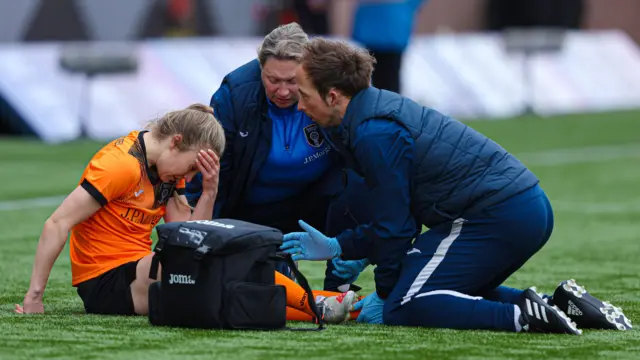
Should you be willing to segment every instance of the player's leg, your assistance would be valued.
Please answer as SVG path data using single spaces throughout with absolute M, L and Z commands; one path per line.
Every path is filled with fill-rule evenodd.
M 473 295 L 488 287 L 523 258 L 531 257 L 546 239 L 547 227 L 547 215 L 535 188 L 508 201 L 510 206 L 500 209 L 495 209 L 465 220 L 461 219 L 435 227 L 420 236 L 404 260 L 399 282 L 385 303 L 384 318 L 386 324 L 465 329 L 486 329 L 518 331 L 524 327 L 549 332 L 579 333 L 564 313 L 550 306 L 534 291 L 525 291 L 521 296 L 517 305 L 489 300 Z M 535 309 L 535 318 L 525 311 Z
M 350 308 L 359 300 L 359 296 L 353 291 L 343 292 L 345 293 L 315 290 L 312 293 L 313 299 L 322 314 L 325 321 L 329 323 L 340 323 L 350 318 Z M 287 307 L 303 312 L 310 316 L 315 316 L 309 305 L 308 299 L 308 295 L 302 287 L 287 277 L 277 272 L 275 274 L 275 283 L 286 287 L 287 301 Z M 296 317 L 290 320 L 298 320 Z M 295 315 L 296 312 L 289 312 Z
M 78 284 L 77 291 L 83 302 L 86 312 L 92 314 L 123 315 L 134 315 L 136 314 L 132 297 L 132 292 L 131 285 L 136 277 L 137 260 L 119 266 L 104 273 L 94 278 Z
M 153 279 L 149 278 L 150 269 L 153 256 L 153 252 L 138 261 L 136 269 L 136 275 L 135 279 L 130 286 L 133 304 L 134 305 L 135 313 L 139 315 L 147 315 L 149 311 L 149 286 L 155 282 L 161 280 L 161 267 L 159 264 L 158 268 L 157 279 Z
M 315 322 L 315 317 L 307 313 L 289 306 L 287 306 L 286 309 L 286 320 L 291 321 Z

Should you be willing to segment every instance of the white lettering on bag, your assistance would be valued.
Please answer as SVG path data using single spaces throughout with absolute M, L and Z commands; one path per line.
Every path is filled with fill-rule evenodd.
M 195 280 L 191 279 L 191 275 L 175 274 L 169 274 L 170 278 L 169 279 L 169 284 L 185 284 L 190 285 L 195 284 Z
M 231 229 L 235 228 L 235 226 L 230 224 L 226 224 L 213 220 L 196 220 L 192 221 L 186 221 L 189 223 L 195 223 L 199 224 L 208 225 L 229 229 Z

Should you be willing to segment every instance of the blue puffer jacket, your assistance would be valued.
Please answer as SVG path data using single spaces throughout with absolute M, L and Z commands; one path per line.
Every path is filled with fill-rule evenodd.
M 363 176 L 376 195 L 369 203 L 360 205 L 375 210 L 371 224 L 342 233 L 337 237 L 345 259 L 358 259 L 366 257 L 378 265 L 376 272 L 376 283 L 379 294 L 383 296 L 389 293 L 397 280 L 401 261 L 413 237 L 418 234 L 423 225 L 430 227 L 478 212 L 535 186 L 540 180 L 518 160 L 495 142 L 462 123 L 395 93 L 371 87 L 358 93 L 350 102 L 341 126 L 327 131 L 332 142 L 351 167 Z

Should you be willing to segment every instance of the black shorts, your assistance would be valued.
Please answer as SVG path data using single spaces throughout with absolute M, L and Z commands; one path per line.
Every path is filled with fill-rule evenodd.
M 78 294 L 83 301 L 86 312 L 90 314 L 121 315 L 135 315 L 134 307 L 130 285 L 136 278 L 136 271 L 138 260 L 121 265 L 102 274 L 95 278 L 88 280 L 77 285 L 77 290 Z

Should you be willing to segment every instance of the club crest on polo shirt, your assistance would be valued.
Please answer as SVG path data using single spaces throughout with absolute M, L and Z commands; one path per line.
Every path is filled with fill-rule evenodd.
M 315 148 L 320 148 L 324 143 L 324 138 L 320 132 L 317 124 L 313 124 L 307 125 L 304 129 L 305 139 L 309 145 Z

